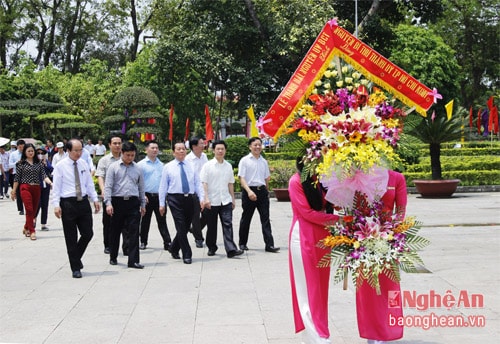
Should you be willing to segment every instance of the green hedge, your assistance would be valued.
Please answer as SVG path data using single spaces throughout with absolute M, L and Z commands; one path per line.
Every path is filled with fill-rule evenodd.
M 441 156 L 472 156 L 491 155 L 500 156 L 500 147 L 487 147 L 483 148 L 441 148 Z M 421 156 L 429 156 L 429 148 L 427 147 L 425 148 L 420 148 L 420 152 Z
M 441 158 L 442 171 L 455 170 L 495 170 L 500 171 L 500 156 L 477 156 L 465 159 L 455 156 L 445 156 Z M 427 158 L 422 158 L 419 164 L 410 165 L 406 166 L 405 172 L 431 172 L 430 158 L 426 157 Z
M 498 170 L 479 170 L 469 170 L 467 171 L 443 171 L 442 175 L 444 179 L 460 179 L 461 181 L 459 185 L 464 186 L 491 185 L 500 185 L 500 174 Z M 431 172 L 409 172 L 404 174 L 407 182 L 407 186 L 414 186 L 412 180 L 417 179 L 431 179 Z

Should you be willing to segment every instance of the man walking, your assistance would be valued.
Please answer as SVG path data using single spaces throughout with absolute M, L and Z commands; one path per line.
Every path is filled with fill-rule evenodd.
M 162 216 L 159 211 L 159 187 L 163 168 L 163 164 L 157 157 L 159 150 L 158 143 L 155 141 L 146 141 L 146 152 L 147 156 L 137 164 L 142 169 L 145 184 L 146 206 L 146 211 L 141 220 L 140 237 L 140 244 L 139 248 L 142 250 L 146 249 L 148 242 L 148 237 L 152 215 L 154 212 L 160 234 L 163 239 L 164 250 L 168 250 L 171 243 L 171 238 L 168 229 L 166 219 L 166 214 Z
M 15 179 L 16 171 L 16 163 L 21 159 L 25 144 L 25 141 L 21 139 L 16 142 L 14 141 L 11 142 L 11 146 L 13 143 L 17 148 L 15 151 L 11 151 L 9 157 L 9 169 L 10 173 L 9 178 L 10 185 L 12 188 Z M 16 203 L 19 215 L 24 215 L 24 208 L 20 192 L 20 188 L 17 188 L 16 193 Z
M 9 152 L 7 152 L 3 146 L 0 146 L 0 164 L 2 172 L 0 183 L 0 199 L 3 199 L 4 195 L 4 193 L 7 198 L 9 197 L 8 191 L 9 187 Z
M 242 192 L 242 203 L 243 213 L 240 221 L 239 236 L 239 241 L 240 249 L 244 250 L 248 250 L 247 245 L 251 220 L 256 208 L 259 213 L 265 245 L 265 252 L 279 252 L 279 247 L 274 247 L 274 243 L 269 216 L 269 211 L 270 205 L 269 201 L 268 184 L 270 177 L 270 171 L 267 161 L 261 156 L 262 146 L 262 142 L 260 138 L 256 137 L 251 137 L 248 142 L 250 153 L 240 160 L 238 170 Z
M 163 216 L 166 212 L 165 204 L 165 200 L 168 194 L 168 203 L 176 228 L 176 235 L 173 240 L 170 249 L 171 254 L 174 259 L 180 259 L 179 250 L 182 250 L 183 260 L 185 264 L 192 264 L 192 251 L 187 238 L 187 232 L 192 221 L 193 211 L 193 201 L 194 193 L 196 193 L 199 199 L 203 200 L 204 196 L 200 181 L 198 176 L 195 172 L 192 164 L 185 161 L 186 153 L 186 148 L 183 142 L 174 144 L 173 153 L 175 159 L 165 165 L 163 169 L 162 174 L 159 191 L 160 214 Z M 203 201 L 200 201 L 200 208 L 203 209 Z
M 98 179 L 98 183 L 101 191 L 101 196 L 103 200 L 103 208 L 105 209 L 104 199 L 106 199 L 105 190 L 105 179 L 107 170 L 110 165 L 114 162 L 120 160 L 121 153 L 122 147 L 122 141 L 120 137 L 116 136 L 111 136 L 109 143 L 111 152 L 99 160 L 95 175 L 96 175 Z M 110 245 L 109 241 L 110 231 L 110 217 L 105 210 L 103 212 L 102 222 L 103 226 L 103 235 L 104 253 L 109 255 L 110 251 Z M 126 236 L 124 232 L 123 244 L 122 248 L 125 256 L 127 252 Z
M 199 176 L 202 168 L 208 161 L 207 155 L 203 152 L 205 145 L 205 141 L 203 137 L 193 137 L 189 142 L 189 147 L 191 151 L 186 157 L 186 161 L 193 163 L 195 173 Z M 195 239 L 195 243 L 197 248 L 203 248 L 203 237 L 202 230 L 205 225 L 205 220 L 201 211 L 200 204 L 200 200 L 195 193 L 193 196 L 193 217 L 191 225 L 191 231 Z
M 136 145 L 130 142 L 125 142 L 122 146 L 122 155 L 120 159 L 110 165 L 106 173 L 105 188 L 105 193 L 106 197 L 105 201 L 107 214 L 111 216 L 110 247 L 110 265 L 117 265 L 117 257 L 119 248 L 120 236 L 123 228 L 128 234 L 128 268 L 144 269 L 144 266 L 140 264 L 139 253 L 139 229 L 141 216 L 145 214 L 145 202 L 144 182 L 143 175 L 141 170 L 134 161 L 137 150 Z
M 244 250 L 239 250 L 233 240 L 232 214 L 235 207 L 234 182 L 235 181 L 232 166 L 224 158 L 226 152 L 227 146 L 225 142 L 221 140 L 215 140 L 212 145 L 214 154 L 214 158 L 205 164 L 201 171 L 200 178 L 203 185 L 205 197 L 204 200 L 207 225 L 206 244 L 208 248 L 207 256 L 213 256 L 217 250 L 217 226 L 218 216 L 220 218 L 222 225 L 224 245 L 228 259 L 243 254 Z
M 57 218 L 62 218 L 63 229 L 65 238 L 66 246 L 73 278 L 82 278 L 81 270 L 83 266 L 81 259 L 89 243 L 93 236 L 93 224 L 92 211 L 88 199 L 89 198 L 93 201 L 96 214 L 101 209 L 88 166 L 84 161 L 80 159 L 83 149 L 80 141 L 76 139 L 72 139 L 67 143 L 68 155 L 69 158 L 61 160 L 54 169 L 53 178 L 53 199 L 54 213 Z M 81 237 L 78 240 L 78 231 Z

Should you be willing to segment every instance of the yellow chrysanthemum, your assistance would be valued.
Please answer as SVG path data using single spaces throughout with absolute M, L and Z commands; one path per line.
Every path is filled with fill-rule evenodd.
M 402 233 L 415 226 L 415 218 L 413 217 L 407 217 L 405 220 L 396 227 L 393 230 L 394 233 Z
M 334 236 L 330 235 L 325 238 L 322 241 L 323 244 L 328 247 L 334 247 L 339 246 L 343 244 L 349 245 L 353 245 L 354 244 L 356 240 L 355 239 L 344 236 L 338 235 L 340 236 Z
M 394 128 L 399 127 L 399 120 L 397 119 L 385 119 L 387 120 L 383 120 L 383 123 L 386 127 L 390 128 Z

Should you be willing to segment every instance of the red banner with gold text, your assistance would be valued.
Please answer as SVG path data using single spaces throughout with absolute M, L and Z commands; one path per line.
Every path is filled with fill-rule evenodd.
M 368 79 L 385 89 L 409 107 L 414 107 L 418 113 L 425 117 L 427 111 L 434 103 L 433 91 L 424 85 L 400 68 L 342 28 L 338 26 L 334 20 L 326 24 L 287 84 L 260 123 L 261 131 L 268 135 L 275 137 L 279 136 L 287 123 L 287 119 L 298 109 L 314 87 L 314 82 L 321 78 L 325 70 L 334 56 L 338 55 Z

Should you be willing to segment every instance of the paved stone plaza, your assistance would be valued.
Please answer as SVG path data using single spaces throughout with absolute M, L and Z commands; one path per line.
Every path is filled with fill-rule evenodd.
M 18 215 L 14 202 L 0 199 L 0 343 L 140 343 L 227 344 L 241 343 L 256 344 L 292 344 L 301 342 L 301 336 L 294 333 L 288 272 L 288 253 L 287 244 L 291 213 L 290 203 L 271 201 L 271 217 L 276 246 L 281 246 L 281 253 L 265 253 L 257 212 L 253 221 L 248 245 L 250 250 L 240 257 L 229 259 L 225 257 L 220 231 L 218 236 L 219 248 L 216 256 L 208 258 L 206 248 L 195 248 L 193 236 L 189 236 L 193 249 L 193 265 L 184 265 L 181 260 L 175 260 L 165 251 L 154 219 L 152 224 L 148 249 L 140 252 L 144 270 L 127 269 L 125 256 L 118 256 L 118 266 L 108 265 L 109 257 L 103 253 L 101 214 L 94 215 L 94 236 L 83 259 L 83 279 L 72 279 L 66 252 L 61 224 L 49 209 L 49 232 L 37 232 L 38 240 L 34 242 L 22 235 L 24 216 Z M 483 308 L 475 308 L 463 302 L 448 309 L 444 306 L 431 308 L 420 302 L 420 309 L 405 305 L 406 321 L 442 316 L 459 316 L 469 322 L 485 320 L 485 327 L 432 327 L 425 330 L 419 327 L 406 327 L 404 338 L 394 343 L 435 344 L 454 344 L 497 343 L 500 336 L 500 267 L 500 193 L 458 193 L 450 199 L 423 199 L 416 195 L 409 195 L 408 215 L 416 215 L 423 223 L 421 234 L 433 242 L 421 254 L 429 272 L 402 275 L 402 290 L 419 295 L 421 302 L 426 295 L 439 294 L 433 297 L 434 303 L 447 295 L 464 300 L 465 295 L 480 294 L 483 298 Z M 340 285 L 330 285 L 330 326 L 332 343 L 362 344 L 367 342 L 359 338 L 356 325 L 354 288 L 351 284 L 345 292 Z M 241 208 L 239 199 L 233 220 L 236 241 Z M 174 236 L 174 228 L 170 214 L 168 214 L 169 231 Z

